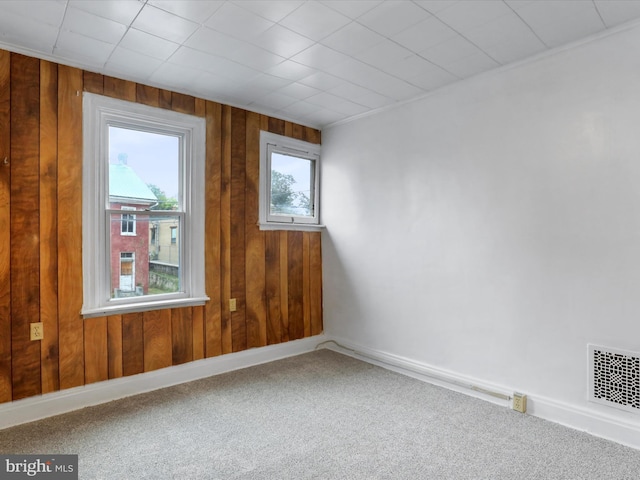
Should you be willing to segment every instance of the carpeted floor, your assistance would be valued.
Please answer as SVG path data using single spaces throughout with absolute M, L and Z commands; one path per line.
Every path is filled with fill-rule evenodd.
M 640 478 L 640 451 L 635 450 L 401 375 L 328 350 L 315 352 L 125 399 L 0 431 L 0 453 L 79 454 L 80 479 L 409 479 L 526 479 L 635 480 Z

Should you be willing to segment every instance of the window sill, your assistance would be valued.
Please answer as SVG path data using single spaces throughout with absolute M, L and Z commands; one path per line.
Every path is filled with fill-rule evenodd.
M 267 231 L 279 230 L 300 231 L 321 231 L 327 227 L 325 225 L 317 224 L 304 224 L 286 223 L 271 222 L 267 223 L 258 223 L 260 230 Z
M 83 308 L 80 312 L 84 319 L 114 315 L 149 311 L 162 309 L 175 308 L 194 306 L 199 306 L 203 305 L 210 300 L 207 296 L 200 297 L 186 298 L 156 301 L 146 301 L 131 303 L 125 305 L 119 304 L 93 308 Z

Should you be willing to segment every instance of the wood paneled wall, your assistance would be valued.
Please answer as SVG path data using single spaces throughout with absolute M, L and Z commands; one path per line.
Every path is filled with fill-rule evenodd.
M 319 144 L 320 131 L 224 105 L 0 50 L 0 403 L 96 382 L 131 375 L 205 358 L 319 334 L 322 330 L 322 282 L 320 233 L 258 230 L 259 131 L 266 130 Z M 207 121 L 206 179 L 206 291 L 211 300 L 204 306 L 150 311 L 83 320 L 79 313 L 82 303 L 82 92 L 85 91 L 204 117 Z M 44 323 L 44 341 L 30 341 L 30 323 L 39 321 Z M 237 298 L 237 311 L 230 312 L 228 299 Z

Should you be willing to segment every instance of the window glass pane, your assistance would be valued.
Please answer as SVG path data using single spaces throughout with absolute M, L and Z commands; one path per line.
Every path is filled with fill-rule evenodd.
M 132 221 L 137 235 L 121 235 L 122 218 L 120 214 L 111 214 L 110 242 L 111 248 L 111 298 L 117 298 L 180 292 L 180 216 L 155 216 L 147 212 L 137 213 Z
M 116 200 L 126 199 L 130 201 L 121 203 L 135 203 L 147 209 L 160 210 L 177 210 L 181 193 L 179 176 L 180 166 L 180 137 L 124 128 L 109 126 L 109 189 L 110 203 L 118 203 Z
M 270 214 L 275 215 L 314 216 L 313 200 L 314 196 L 313 188 L 314 182 L 313 174 L 314 162 L 308 159 L 274 152 L 271 156 L 271 179 Z

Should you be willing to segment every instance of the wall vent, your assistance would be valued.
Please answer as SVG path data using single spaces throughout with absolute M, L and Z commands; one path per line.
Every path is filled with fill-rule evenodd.
M 640 353 L 631 352 L 612 348 L 589 345 L 589 365 L 590 369 L 589 388 L 590 400 L 610 406 L 636 413 L 640 413 Z

